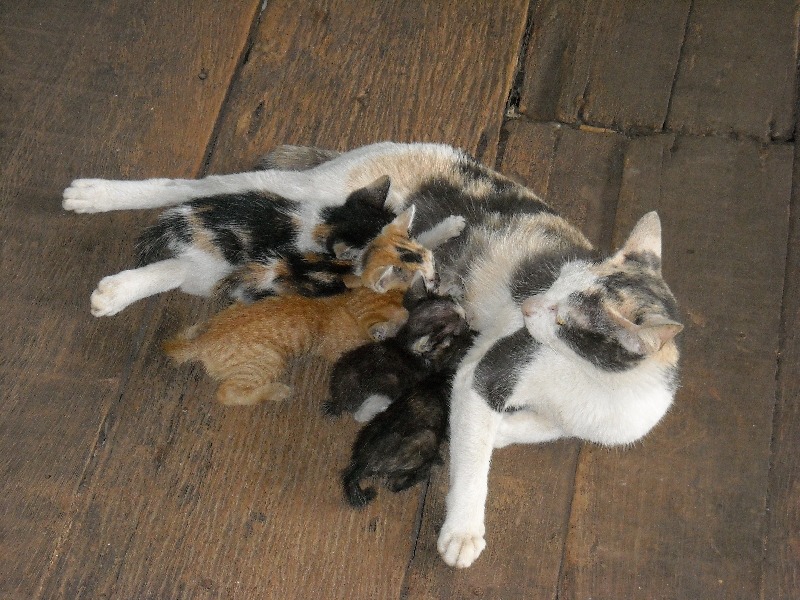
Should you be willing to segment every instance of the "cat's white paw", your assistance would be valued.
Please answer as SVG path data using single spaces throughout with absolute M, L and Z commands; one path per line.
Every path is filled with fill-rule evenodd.
M 113 182 L 101 179 L 76 179 L 69 187 L 64 190 L 63 195 L 62 207 L 66 210 L 70 210 L 79 213 L 89 213 L 104 212 L 113 209 Z
M 442 222 L 447 224 L 447 232 L 451 238 L 454 237 L 459 236 L 465 227 L 467 223 L 465 217 L 458 215 L 452 215 Z
M 364 423 L 370 421 L 374 416 L 386 410 L 392 401 L 389 397 L 379 394 L 372 394 L 362 404 L 358 410 L 352 415 L 357 422 Z
M 479 534 L 471 532 L 447 531 L 443 529 L 439 537 L 437 546 L 439 552 L 443 559 L 448 565 L 459 568 L 465 568 L 470 566 L 478 557 L 485 547 L 486 544 L 483 536 Z
M 128 292 L 129 282 L 125 272 L 105 277 L 99 282 L 97 287 L 91 295 L 91 314 L 96 317 L 115 315 L 129 305 L 130 301 Z

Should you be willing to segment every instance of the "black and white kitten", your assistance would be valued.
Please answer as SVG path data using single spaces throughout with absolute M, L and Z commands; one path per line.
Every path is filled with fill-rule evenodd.
M 669 409 L 677 386 L 679 354 L 673 337 L 681 330 L 674 298 L 661 275 L 660 218 L 653 212 L 640 219 L 621 251 L 602 261 L 583 236 L 528 189 L 485 167 L 461 151 L 437 144 L 398 144 L 385 141 L 329 158 L 323 151 L 291 149 L 278 161 L 284 169 L 296 163 L 302 172 L 273 169 L 193 180 L 106 181 L 77 179 L 64 193 L 64 208 L 81 213 L 180 204 L 200 197 L 224 193 L 269 192 L 302 204 L 301 248 L 310 247 L 315 216 L 322 207 L 342 205 L 349 194 L 385 175 L 392 180 L 385 206 L 398 213 L 413 204 L 417 209 L 412 235 L 434 252 L 443 288 L 460 293 L 470 326 L 479 336 L 456 372 L 451 399 L 450 488 L 447 498 L 447 515 L 438 540 L 439 551 L 449 565 L 469 567 L 484 548 L 484 510 L 492 448 L 515 443 L 535 443 L 571 436 L 607 445 L 630 444 L 645 435 Z M 459 237 L 435 235 L 460 223 L 465 229 Z M 156 293 L 158 272 L 144 281 Z M 113 304 L 116 290 L 105 294 Z

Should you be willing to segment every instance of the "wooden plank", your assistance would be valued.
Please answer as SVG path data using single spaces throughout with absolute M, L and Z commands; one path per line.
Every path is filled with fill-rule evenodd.
M 705 135 L 714 133 L 751 136 L 765 142 L 771 140 L 789 140 L 793 136 L 794 123 L 796 64 L 798 41 L 798 15 L 800 4 L 795 0 L 750 0 L 738 2 L 734 5 L 724 0 L 714 0 L 694 3 L 688 25 L 687 34 L 677 75 L 667 125 L 670 130 L 680 133 Z
M 554 120 L 570 123 L 584 123 L 626 132 L 641 133 L 662 130 L 667 114 L 672 86 L 680 55 L 690 4 L 690 0 L 638 0 L 634 2 L 622 0 L 594 0 L 578 3 L 567 0 L 548 0 L 537 4 L 533 21 L 533 31 L 525 64 L 525 77 L 520 103 L 520 112 L 536 120 Z
M 448 487 L 448 471 L 446 467 L 434 473 L 428 492 L 418 545 L 406 582 L 405 593 L 409 598 L 556 598 L 573 490 L 574 475 L 580 444 L 573 440 L 538 446 L 512 446 L 493 453 L 486 512 L 487 548 L 476 563 L 466 570 L 455 570 L 444 564 L 436 549 L 436 540 L 445 515 L 445 498 Z M 612 199 L 611 208 L 615 208 L 622 170 L 621 156 L 626 141 L 619 135 L 581 131 L 554 124 L 512 122 L 507 125 L 508 137 L 502 169 L 522 177 L 555 208 L 573 222 L 587 230 L 595 243 L 601 243 L 604 233 L 593 224 L 606 221 L 610 209 L 603 203 Z
M 125 321 L 95 320 L 88 313 L 88 296 L 99 277 L 131 264 L 133 219 L 125 215 L 77 216 L 61 212 L 60 192 L 76 175 L 136 175 L 168 172 L 192 177 L 198 168 L 258 1 L 231 9 L 228 20 L 221 23 L 206 3 L 120 3 L 83 2 L 5 3 L 0 21 L 3 66 L 0 72 L 0 251 L 0 303 L 3 307 L 3 335 L 0 339 L 0 455 L 0 596 L 32 598 L 69 528 L 80 500 L 80 485 L 95 446 L 103 443 L 105 416 L 117 398 L 145 307 L 134 308 Z M 201 65 L 208 71 L 205 80 L 197 78 Z
M 772 458 L 770 466 L 767 523 L 765 550 L 763 598 L 779 600 L 795 598 L 800 587 L 800 451 L 797 442 L 800 438 L 800 314 L 800 161 L 796 148 L 795 157 L 789 244 L 787 254 L 786 278 L 783 297 L 777 399 L 773 430 Z
M 176 294 L 158 301 L 114 420 L 110 444 L 98 452 L 78 519 L 42 591 L 42 597 L 189 597 L 205 594 L 227 597 L 397 598 L 413 546 L 419 489 L 398 495 L 384 492 L 365 511 L 352 511 L 342 500 L 338 481 L 357 427 L 347 419 L 331 422 L 318 413 L 328 375 L 327 364 L 301 361 L 293 375 L 300 388 L 289 402 L 248 409 L 225 409 L 212 403 L 213 386 L 195 369 L 177 369 L 162 358 L 159 344 L 179 327 L 198 320 L 210 307 Z M 493 157 L 503 106 L 515 64 L 527 8 L 524 2 L 478 5 L 427 3 L 358 6 L 342 0 L 312 7 L 269 1 L 242 76 L 232 90 L 211 165 L 216 172 L 250 167 L 255 157 L 279 143 L 292 142 L 343 148 L 375 140 L 416 138 L 455 142 Z M 492 66 L 492 77 L 472 68 L 478 50 Z M 457 118 L 450 108 L 471 93 L 469 110 L 460 105 Z
M 631 140 L 626 157 L 615 239 L 619 244 L 641 214 L 657 208 L 663 223 L 664 272 L 683 310 L 683 383 L 673 408 L 651 434 L 631 448 L 610 450 L 587 446 L 580 457 L 560 599 L 589 597 L 756 598 L 760 593 L 767 479 L 775 387 L 776 354 L 787 235 L 787 209 L 791 186 L 792 147 L 784 146 L 763 147 L 751 141 L 734 142 L 720 138 L 680 138 L 663 136 Z
M 527 13 L 528 0 L 457 2 L 411 2 L 359 3 L 331 0 L 298 10 L 296 3 L 285 1 L 268 2 L 261 27 L 244 69 L 241 85 L 236 86 L 230 97 L 239 114 L 223 123 L 212 169 L 215 173 L 248 169 L 253 159 L 278 143 L 293 143 L 345 150 L 378 141 L 436 141 L 464 148 L 491 166 L 494 162 L 504 106 L 511 86 Z M 369 24 L 360 28 L 352 27 L 353 22 Z

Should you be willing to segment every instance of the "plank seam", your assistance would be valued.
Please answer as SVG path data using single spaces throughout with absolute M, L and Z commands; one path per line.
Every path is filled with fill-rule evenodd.
M 666 112 L 660 128 L 662 131 L 666 131 L 671 111 L 677 83 L 678 75 L 680 68 L 684 61 L 686 44 L 693 11 L 695 6 L 694 0 L 692 0 L 687 13 L 683 36 L 679 52 L 678 60 L 676 63 L 669 95 L 669 98 Z

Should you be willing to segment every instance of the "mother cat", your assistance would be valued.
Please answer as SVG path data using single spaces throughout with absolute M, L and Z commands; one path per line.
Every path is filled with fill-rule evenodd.
M 267 157 L 264 170 L 192 180 L 111 181 L 92 179 L 77 180 L 64 193 L 64 208 L 81 213 L 178 205 L 198 197 L 262 190 L 302 203 L 306 231 L 313 231 L 314 217 L 324 207 L 342 205 L 349 194 L 385 175 L 392 181 L 386 205 L 397 214 L 413 203 L 417 210 L 413 231 L 420 242 L 459 215 L 467 224 L 462 234 L 434 250 L 443 286 L 460 293 L 472 328 L 480 334 L 459 369 L 454 382 L 451 413 L 451 468 L 446 517 L 437 546 L 448 565 L 469 567 L 485 547 L 484 510 L 492 449 L 514 443 L 534 443 L 572 436 L 606 445 L 629 444 L 643 436 L 660 420 L 672 402 L 677 383 L 678 352 L 673 337 L 681 330 L 674 298 L 661 276 L 661 225 L 655 212 L 643 216 L 621 250 L 602 260 L 584 236 L 556 214 L 531 191 L 480 164 L 462 152 L 445 145 L 384 143 L 363 147 L 340 155 L 310 148 L 282 147 Z M 313 249 L 313 239 L 301 235 L 299 245 Z

